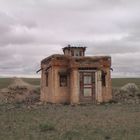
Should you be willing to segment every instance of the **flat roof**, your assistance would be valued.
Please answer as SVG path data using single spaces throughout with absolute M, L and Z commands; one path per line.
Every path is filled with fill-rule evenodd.
M 110 56 L 74 56 L 76 57 L 72 56 L 69 56 L 61 54 L 54 54 L 50 56 L 45 58 L 41 61 L 41 63 L 45 63 L 52 60 L 54 58 L 58 59 L 56 58 L 60 59 L 58 58 L 64 59 L 71 60 L 69 59 L 82 60 L 94 60 L 107 59 L 112 57 Z
M 63 48 L 62 47 L 63 51 L 66 49 L 70 50 L 73 49 L 81 49 L 85 50 L 87 47 L 83 46 L 79 47 L 81 46 L 77 47 L 79 46 L 73 46 L 69 45 L 67 46 Z

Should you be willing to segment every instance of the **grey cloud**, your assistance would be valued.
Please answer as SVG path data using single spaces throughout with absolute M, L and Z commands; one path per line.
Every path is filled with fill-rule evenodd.
M 27 22 L 20 22 L 22 21 L 17 22 L 18 20 L 16 18 L 12 17 L 5 13 L 1 12 L 0 13 L 0 31 L 1 35 L 0 40 L 0 47 L 4 47 L 5 45 L 12 44 L 26 44 L 32 42 L 34 42 L 35 39 L 32 33 L 31 32 L 32 28 L 36 27 L 35 23 L 29 22 L 31 21 Z
M 91 55 L 95 54 L 93 55 L 106 54 L 108 55 L 113 54 L 124 54 L 125 56 L 125 53 L 131 53 L 140 52 L 140 45 L 139 47 L 140 42 L 136 43 L 138 42 L 134 42 L 122 40 L 117 40 L 119 41 L 113 41 L 97 43 L 87 43 L 87 46 L 89 46 L 87 50 L 87 54 Z
M 0 31 L 1 35 L 0 40 L 0 73 L 4 75 L 13 74 L 17 73 L 18 75 L 22 74 L 27 75 L 33 75 L 36 68 L 39 67 L 40 60 L 54 53 L 62 53 L 61 48 L 68 44 L 79 45 L 83 45 L 88 47 L 86 55 L 111 55 L 114 69 L 113 76 L 124 76 L 122 75 L 131 76 L 140 76 L 139 66 L 140 56 L 139 58 L 140 48 L 140 43 L 139 39 L 140 35 L 140 20 L 139 16 L 140 12 L 139 5 L 140 5 L 140 1 L 136 0 L 66 0 L 40 0 L 42 1 L 34 0 L 26 0 L 22 1 L 16 0 L 1 0 L 0 10 Z M 130 60 L 131 62 L 134 67 L 130 66 Z
M 57 45 L 52 45 L 46 46 L 48 45 L 37 44 L 33 46 L 32 44 L 26 45 L 22 45 L 23 48 L 20 47 L 22 46 L 16 45 L 15 44 L 2 48 L 0 48 L 0 73 L 3 75 L 23 75 L 29 75 L 27 76 L 33 75 L 37 76 L 36 72 L 40 67 L 40 61 L 45 57 L 52 54 L 52 52 L 57 53 L 61 53 L 61 49 L 60 51 L 61 46 Z M 49 46 L 51 48 L 48 50 Z

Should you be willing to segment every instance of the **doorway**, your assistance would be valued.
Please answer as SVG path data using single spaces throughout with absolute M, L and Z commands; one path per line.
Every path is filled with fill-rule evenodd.
M 80 72 L 80 81 L 79 79 L 80 83 L 80 102 L 94 102 L 95 100 L 95 72 L 88 72 L 84 71 L 86 72 Z

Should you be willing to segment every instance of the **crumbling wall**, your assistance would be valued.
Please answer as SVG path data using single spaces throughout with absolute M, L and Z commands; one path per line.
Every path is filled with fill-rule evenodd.
M 53 83 L 52 78 L 52 74 L 53 76 L 52 72 L 52 68 L 50 68 L 47 70 L 48 76 L 48 87 L 46 84 L 46 67 L 47 69 L 46 65 L 42 65 L 43 70 L 42 68 L 41 79 L 41 91 L 40 100 L 43 101 L 51 102 L 52 100 L 53 95 L 52 92 L 52 88 L 53 90 L 52 86 L 53 88 L 52 83 Z
M 102 87 L 103 91 L 102 89 L 103 102 L 107 102 L 111 100 L 112 98 L 112 88 L 111 75 L 110 68 L 106 68 L 105 71 L 106 71 L 106 75 L 105 80 L 106 82 L 105 87 L 103 84 Z

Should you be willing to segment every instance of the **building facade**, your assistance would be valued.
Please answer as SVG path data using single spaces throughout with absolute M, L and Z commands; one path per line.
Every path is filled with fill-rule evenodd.
M 69 45 L 63 49 L 64 54 L 62 56 L 61 54 L 57 54 L 50 56 L 46 58 L 41 61 L 41 101 L 43 101 L 53 103 L 68 103 L 72 104 L 85 103 L 98 103 L 107 102 L 112 99 L 111 73 L 110 68 L 111 70 L 111 57 L 109 56 L 96 56 L 88 57 L 90 56 L 85 56 L 86 47 L 75 47 Z

